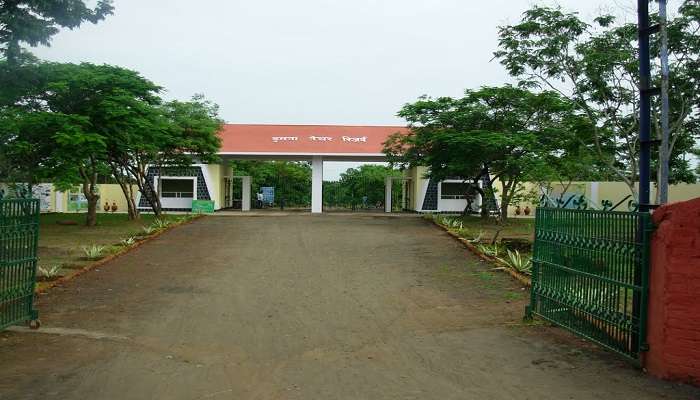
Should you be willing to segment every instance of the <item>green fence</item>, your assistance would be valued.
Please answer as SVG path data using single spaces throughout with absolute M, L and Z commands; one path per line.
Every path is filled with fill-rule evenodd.
M 18 323 L 37 319 L 37 314 L 33 307 L 34 290 L 36 281 L 36 270 L 40 205 L 38 199 L 9 199 L 0 201 L 0 329 Z
M 650 218 L 649 213 L 582 210 L 541 207 L 536 210 L 535 239 L 533 261 L 531 303 L 527 310 L 529 315 L 536 315 L 630 358 L 637 359 L 640 352 L 645 350 L 646 303 L 648 288 Z

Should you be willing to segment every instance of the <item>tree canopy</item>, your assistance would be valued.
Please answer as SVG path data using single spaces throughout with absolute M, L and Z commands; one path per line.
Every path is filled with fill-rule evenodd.
M 570 100 L 589 120 L 595 153 L 606 169 L 628 185 L 633 194 L 637 194 L 634 184 L 638 177 L 637 163 L 638 153 L 638 93 L 639 89 L 637 41 L 637 26 L 632 23 L 618 24 L 613 16 L 603 15 L 590 22 L 585 22 L 575 13 L 566 12 L 559 8 L 536 6 L 525 12 L 520 23 L 499 27 L 499 48 L 494 54 L 512 75 L 519 78 L 523 87 L 551 90 Z M 700 26 L 700 5 L 695 1 L 683 1 L 676 17 L 668 23 L 671 78 L 671 137 L 670 146 L 671 181 L 695 181 L 685 158 L 700 134 L 689 127 L 698 117 L 700 102 L 700 83 L 698 79 L 700 44 L 697 33 Z M 660 104 L 656 100 L 653 104 L 654 128 L 656 135 L 660 137 Z M 652 54 L 658 54 L 659 43 L 655 39 L 652 43 Z M 654 76 L 658 76 L 658 65 L 654 63 Z
M 97 23 L 113 12 L 112 0 L 99 0 L 94 8 L 87 7 L 85 0 L 0 0 L 0 51 L 11 64 L 16 64 L 21 56 L 21 44 L 25 43 L 33 47 L 40 45 L 50 45 L 51 39 L 61 28 L 75 29 L 85 22 Z
M 498 179 L 501 183 L 502 218 L 507 218 L 507 208 L 518 189 L 518 184 L 527 180 L 571 172 L 579 173 L 573 168 L 554 170 L 547 161 L 557 159 L 562 164 L 575 161 L 581 152 L 574 134 L 586 129 L 586 125 L 569 101 L 552 91 L 532 92 L 528 90 L 507 85 L 500 87 L 483 87 L 477 90 L 467 90 L 462 98 L 420 98 L 417 102 L 405 105 L 398 114 L 409 122 L 412 131 L 409 135 L 395 134 L 385 144 L 385 151 L 391 162 L 405 166 L 423 165 L 429 167 L 428 177 L 438 180 L 459 178 L 471 184 L 466 186 L 467 190 L 479 192 L 483 198 L 489 197 L 488 184 L 484 189 L 478 185 L 483 180 L 492 183 Z

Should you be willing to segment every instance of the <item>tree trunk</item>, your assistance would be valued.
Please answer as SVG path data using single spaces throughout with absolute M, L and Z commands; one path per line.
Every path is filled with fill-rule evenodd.
M 80 167 L 80 173 L 83 179 L 82 191 L 88 203 L 88 208 L 86 216 L 86 226 L 92 227 L 96 225 L 97 216 L 96 218 L 98 203 L 100 197 L 96 189 L 98 173 L 96 172 L 87 172 L 84 167 Z M 94 161 L 91 160 L 92 170 L 95 171 Z
M 140 216 L 135 199 L 134 195 L 133 186 L 127 177 L 126 179 L 123 173 L 116 166 L 112 165 L 112 172 L 124 195 L 127 203 L 127 207 L 128 215 L 129 220 L 136 220 L 140 218 Z

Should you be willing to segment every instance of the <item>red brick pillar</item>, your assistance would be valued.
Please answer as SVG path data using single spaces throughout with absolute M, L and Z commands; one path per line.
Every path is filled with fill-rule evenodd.
M 675 380 L 700 385 L 700 197 L 689 201 L 669 204 L 656 210 L 653 215 L 653 220 L 657 228 L 652 236 L 648 320 L 647 324 L 649 349 L 644 358 L 644 365 L 651 374 L 661 378 Z

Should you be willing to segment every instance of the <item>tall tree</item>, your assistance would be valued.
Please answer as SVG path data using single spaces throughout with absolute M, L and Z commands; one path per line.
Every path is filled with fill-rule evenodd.
M 593 24 L 586 23 L 575 13 L 567 13 L 558 8 L 534 7 L 524 13 L 521 21 L 514 25 L 499 27 L 499 48 L 495 55 L 513 76 L 521 78 L 521 85 L 552 90 L 571 100 L 587 117 L 592 127 L 592 141 L 597 156 L 618 178 L 626 183 L 632 193 L 636 195 L 635 183 L 638 178 L 637 164 L 638 150 L 637 134 L 638 86 L 638 65 L 636 41 L 636 26 L 632 24 L 615 25 L 615 18 L 607 15 L 596 18 Z M 697 39 L 698 4 L 694 1 L 685 1 L 679 10 L 680 16 L 668 24 L 672 74 L 671 79 L 671 137 L 669 147 L 671 157 L 682 157 L 690 148 L 673 148 L 682 136 L 694 135 L 685 127 L 687 120 L 697 114 L 698 92 L 700 87 L 697 83 L 697 55 L 700 51 Z M 659 102 L 654 105 L 654 115 L 659 117 Z M 660 123 L 655 123 L 656 131 L 660 138 Z
M 84 22 L 96 23 L 113 13 L 112 0 L 99 0 L 94 8 L 87 7 L 85 0 L 0 0 L 0 51 L 12 66 L 18 64 L 22 55 L 21 44 L 25 43 L 33 47 L 40 45 L 49 45 L 52 37 L 62 28 L 76 29 Z
M 424 97 L 415 103 L 405 105 L 398 115 L 406 119 L 411 127 L 411 133 L 407 135 L 398 134 L 391 137 L 385 145 L 385 152 L 393 163 L 408 165 L 423 165 L 429 167 L 429 177 L 439 180 L 458 177 L 469 183 L 466 190 L 478 191 L 484 200 L 487 194 L 478 184 L 487 175 L 492 182 L 498 180 L 501 184 L 500 198 L 501 202 L 500 215 L 502 220 L 507 219 L 507 208 L 520 188 L 519 184 L 541 174 L 548 158 L 560 156 L 562 152 L 561 140 L 576 118 L 572 104 L 553 92 L 533 93 L 527 90 L 509 86 L 497 87 L 484 87 L 478 90 L 467 90 L 461 99 L 444 98 L 432 99 Z M 482 216 L 488 216 L 488 210 L 482 209 Z

